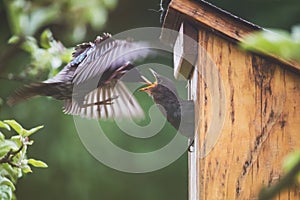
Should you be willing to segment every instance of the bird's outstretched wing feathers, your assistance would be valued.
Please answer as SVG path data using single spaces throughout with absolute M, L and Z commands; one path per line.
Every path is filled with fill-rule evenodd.
M 84 52 L 86 55 L 85 59 L 81 61 L 76 70 L 74 74 L 73 83 L 75 84 L 79 84 L 95 78 L 98 77 L 100 81 L 103 79 L 102 76 L 105 72 L 109 71 L 113 72 L 119 67 L 127 63 L 132 63 L 137 60 L 142 59 L 154 52 L 150 48 L 148 44 L 144 42 L 132 42 L 125 40 L 116 40 L 110 37 L 106 37 L 108 38 L 100 40 L 98 43 L 97 38 L 91 47 L 90 47 Z
M 113 86 L 108 86 L 100 87 L 92 91 L 86 95 L 84 100 L 83 105 L 79 105 L 76 101 L 72 101 L 71 99 L 65 101 L 64 111 L 66 114 L 77 115 L 88 118 L 97 119 L 102 118 L 100 119 L 111 118 L 122 118 L 127 117 L 138 118 L 142 118 L 144 115 L 143 111 L 139 104 L 133 95 L 121 81 L 119 81 Z
M 73 59 L 54 77 L 42 82 L 29 84 L 18 91 L 7 101 L 12 105 L 35 96 L 51 96 L 57 99 L 65 100 L 65 112 L 69 114 L 78 115 L 91 118 L 129 117 L 139 117 L 143 116 L 143 112 L 139 104 L 123 83 L 119 79 L 126 73 L 134 67 L 132 63 L 138 59 L 142 59 L 149 55 L 152 51 L 150 50 L 149 45 L 143 42 L 132 42 L 125 40 L 116 40 L 112 38 L 110 34 L 103 34 L 102 38 L 98 36 L 94 42 L 84 43 L 77 46 L 73 54 Z M 83 92 L 83 101 L 76 102 L 76 97 L 74 100 L 74 87 L 82 85 L 89 85 L 90 80 L 94 85 Z M 75 96 L 78 91 L 75 90 Z
M 73 56 L 77 56 L 72 60 L 71 65 L 77 65 L 72 81 L 76 89 L 76 85 L 86 85 L 87 87 L 91 87 L 91 91 L 86 95 L 83 104 L 81 105 L 74 101 L 66 101 L 65 106 L 65 112 L 71 114 L 79 115 L 91 118 L 110 118 L 114 117 L 118 118 L 127 117 L 144 117 L 143 111 L 135 98 L 126 87 L 119 79 L 126 73 L 134 67 L 132 63 L 138 59 L 142 59 L 154 52 L 150 49 L 148 44 L 144 42 L 133 42 L 125 40 L 116 40 L 106 33 L 103 37 L 97 37 L 94 43 L 86 43 L 79 46 Z M 111 101 L 111 104 L 106 104 L 105 101 Z

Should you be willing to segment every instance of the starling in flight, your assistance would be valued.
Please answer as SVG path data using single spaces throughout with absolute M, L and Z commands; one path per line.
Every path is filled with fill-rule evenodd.
M 119 40 L 112 38 L 110 34 L 103 34 L 103 37 L 98 36 L 94 42 L 84 43 L 77 46 L 73 54 L 73 59 L 54 77 L 42 82 L 32 83 L 16 91 L 12 96 L 8 98 L 8 104 L 12 105 L 36 96 L 49 96 L 64 101 L 64 111 L 66 114 L 79 115 L 83 117 L 92 118 L 134 117 L 143 117 L 143 111 L 139 104 L 125 85 L 120 79 L 126 74 L 130 72 L 137 73 L 136 78 L 140 75 L 135 71 L 134 62 L 150 55 L 151 51 L 147 43 L 143 42 L 134 42 L 126 40 Z

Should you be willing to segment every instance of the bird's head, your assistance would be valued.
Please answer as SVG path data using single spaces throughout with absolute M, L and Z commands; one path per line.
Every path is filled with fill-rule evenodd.
M 176 95 L 177 95 L 177 91 L 173 82 L 173 81 L 166 77 L 159 74 L 152 69 L 149 69 L 153 75 L 155 79 L 155 81 L 153 82 L 149 81 L 146 77 L 142 76 L 143 79 L 145 83 L 145 86 L 139 89 L 141 91 L 147 92 L 148 94 L 153 96 L 153 94 L 157 93 L 161 93 L 167 91 L 167 90 L 170 91 Z

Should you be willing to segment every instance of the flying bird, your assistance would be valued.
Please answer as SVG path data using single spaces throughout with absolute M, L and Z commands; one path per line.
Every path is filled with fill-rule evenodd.
M 74 115 L 79 115 L 88 118 L 103 118 L 142 117 L 144 112 L 135 98 L 125 85 L 121 79 L 131 72 L 138 81 L 140 76 L 135 69 L 134 62 L 142 59 L 153 53 L 146 42 L 135 42 L 127 40 L 118 40 L 113 38 L 110 34 L 105 33 L 101 36 L 98 36 L 94 42 L 90 42 L 77 45 L 72 55 L 73 59 L 54 77 L 42 82 L 31 83 L 16 91 L 13 95 L 9 97 L 7 103 L 13 105 L 36 96 L 49 96 L 55 99 L 64 101 L 64 113 Z
M 146 85 L 138 90 L 148 93 L 153 99 L 156 104 L 159 105 L 159 108 L 169 123 L 183 135 L 189 139 L 189 150 L 194 140 L 195 118 L 194 111 L 194 102 L 191 100 L 184 100 L 178 96 L 177 90 L 175 86 L 173 81 L 166 77 L 161 75 L 154 71 L 155 70 L 150 69 L 150 70 L 155 78 L 154 82 L 149 81 L 148 79 L 142 76 L 142 77 L 146 83 Z

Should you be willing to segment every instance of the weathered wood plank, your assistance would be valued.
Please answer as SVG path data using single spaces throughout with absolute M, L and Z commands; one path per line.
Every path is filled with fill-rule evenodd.
M 195 100 L 198 107 L 197 112 L 198 120 L 198 138 L 196 142 L 198 146 L 196 167 L 198 168 L 197 182 L 200 195 L 198 199 L 256 199 L 262 185 L 271 185 L 277 182 L 282 174 L 282 159 L 290 152 L 300 146 L 300 136 L 298 132 L 300 123 L 300 113 L 296 111 L 300 106 L 300 76 L 289 71 L 283 67 L 255 55 L 243 52 L 233 43 L 223 39 L 207 30 L 199 30 L 199 41 L 201 45 L 199 52 L 197 76 L 192 78 L 192 96 Z M 217 139 L 215 146 L 211 149 L 207 142 L 211 136 L 209 132 L 211 124 L 217 119 L 210 112 L 215 109 L 212 97 L 216 95 L 217 88 L 222 91 L 221 84 L 224 84 L 225 98 L 225 106 L 221 108 L 221 112 L 225 112 L 225 122 L 219 137 L 215 132 L 212 139 Z M 280 199 L 300 199 L 300 188 L 280 193 Z M 217 68 L 218 76 L 213 68 Z M 212 81 L 217 84 L 211 86 Z
M 163 27 L 174 30 L 178 31 L 181 23 L 183 20 L 187 20 L 188 22 L 197 24 L 199 26 L 203 26 L 209 29 L 218 33 L 222 36 L 226 36 L 228 39 L 232 39 L 236 41 L 242 41 L 245 36 L 253 32 L 262 29 L 255 25 L 233 15 L 210 4 L 204 1 L 198 0 L 184 0 L 186 1 L 178 0 L 172 0 L 169 6 L 169 11 L 166 17 L 166 21 Z M 266 55 L 274 59 L 287 65 L 286 67 L 296 71 L 298 74 L 300 71 L 300 63 L 292 60 L 288 60 L 284 59 L 272 54 L 268 54 Z M 169 38 L 169 43 L 174 45 L 174 37 L 168 37 L 163 36 L 161 40 L 166 40 Z M 162 31 L 162 35 L 164 35 L 164 31 Z

